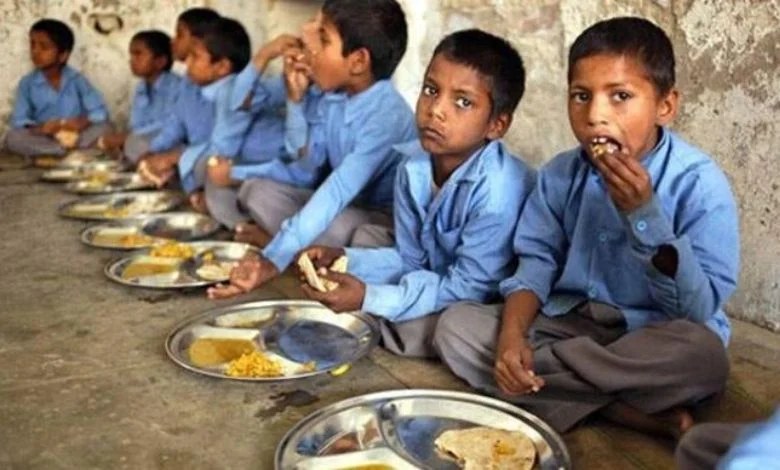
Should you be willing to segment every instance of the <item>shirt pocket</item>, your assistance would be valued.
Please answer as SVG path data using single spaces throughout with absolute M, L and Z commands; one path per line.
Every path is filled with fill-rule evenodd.
M 635 305 L 642 304 L 647 292 L 647 270 L 645 264 L 632 253 L 629 243 L 628 235 L 623 230 L 603 229 L 596 234 L 596 241 L 598 245 L 597 256 L 599 269 L 603 274 L 605 283 L 610 293 L 610 297 L 621 305 Z

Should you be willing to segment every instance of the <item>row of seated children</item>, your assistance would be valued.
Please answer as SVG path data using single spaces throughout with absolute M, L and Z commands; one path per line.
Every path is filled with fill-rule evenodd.
M 726 349 L 731 329 L 721 307 L 736 287 L 739 245 L 736 207 L 725 175 L 710 158 L 668 129 L 678 107 L 673 47 L 664 31 L 640 18 L 617 18 L 593 24 L 576 39 L 569 52 L 569 118 L 579 146 L 557 156 L 536 174 L 501 143 L 524 92 L 525 68 L 519 55 L 505 40 L 479 30 L 458 31 L 441 40 L 426 70 L 414 114 L 389 81 L 406 48 L 407 32 L 403 11 L 395 0 L 327 0 L 315 19 L 304 26 L 300 38 L 283 36 L 263 46 L 252 61 L 239 24 L 215 15 L 198 26 L 182 14 L 173 45 L 178 59 L 187 57 L 192 100 L 185 107 L 182 85 L 172 114 L 141 156 L 142 171 L 163 185 L 177 169 L 186 191 L 206 190 L 205 205 L 214 216 L 230 212 L 237 237 L 263 246 L 262 255 L 244 260 L 232 273 L 230 284 L 208 290 L 213 300 L 247 293 L 281 274 L 303 250 L 322 268 L 346 253 L 350 273 L 325 275 L 339 286 L 327 293 L 302 285 L 305 294 L 337 311 L 365 310 L 379 318 L 383 345 L 399 355 L 437 357 L 473 387 L 529 409 L 563 433 L 595 414 L 640 430 L 679 438 L 694 426 L 690 410 L 723 392 L 728 372 Z M 728 448 L 728 441 L 713 445 L 712 432 L 703 425 L 689 432 L 677 453 L 681 468 L 710 468 Z M 771 455 L 767 436 L 778 429 L 776 421 L 751 432 L 721 462 L 724 468 L 747 468 L 745 462 Z M 280 154 L 240 151 L 257 116 L 282 118 Z M 284 77 L 264 76 L 269 61 L 284 55 Z M 209 115 L 211 131 L 194 134 Z
M 326 275 L 340 287 L 325 293 L 303 284 L 305 294 L 337 311 L 365 310 L 380 319 L 383 346 L 398 354 L 439 358 L 475 389 L 504 398 L 536 413 L 562 432 L 596 414 L 643 431 L 679 438 L 694 425 L 690 410 L 723 393 L 727 377 L 730 325 L 721 307 L 737 286 L 739 248 L 736 207 L 726 176 L 709 157 L 668 129 L 678 108 L 673 47 L 665 32 L 640 18 L 618 18 L 597 23 L 581 34 L 569 50 L 569 121 L 580 146 L 555 157 L 536 175 L 500 143 L 524 90 L 524 67 L 519 55 L 506 41 L 478 30 L 456 32 L 439 43 L 427 68 L 415 115 L 418 138 L 407 139 L 411 115 L 387 82 L 405 49 L 406 30 L 402 11 L 394 1 L 327 1 L 315 20 L 302 28 L 303 51 L 287 51 L 285 72 L 287 95 L 286 144 L 296 158 L 291 164 L 276 160 L 255 168 L 240 190 L 240 200 L 256 224 L 248 238 L 265 247 L 260 256 L 243 261 L 232 273 L 230 285 L 208 290 L 214 299 L 246 293 L 279 275 L 303 250 L 322 268 L 346 253 L 350 273 Z M 392 181 L 393 228 L 382 218 L 388 181 Z M 300 187 L 301 175 L 316 188 Z M 257 81 L 258 69 L 242 72 Z M 263 85 L 252 92 L 263 96 Z

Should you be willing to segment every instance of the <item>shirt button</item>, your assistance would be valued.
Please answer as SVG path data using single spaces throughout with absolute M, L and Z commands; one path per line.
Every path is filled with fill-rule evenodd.
M 647 229 L 647 225 L 646 221 L 642 220 L 641 220 L 636 223 L 636 227 L 637 231 L 642 232 L 643 232 Z
M 595 286 L 591 286 L 588 290 L 588 296 L 591 298 L 595 298 L 598 292 L 596 287 Z
M 608 233 L 601 232 L 603 233 L 600 233 L 598 238 L 601 243 L 605 243 L 608 241 L 609 237 L 607 234 Z

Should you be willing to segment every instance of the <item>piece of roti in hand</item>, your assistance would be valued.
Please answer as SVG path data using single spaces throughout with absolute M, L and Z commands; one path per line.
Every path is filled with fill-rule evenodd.
M 317 271 L 307 253 L 303 253 L 298 260 L 298 265 L 301 271 L 304 275 L 308 284 L 313 288 L 321 292 L 327 292 L 332 291 L 338 288 L 338 283 L 319 277 L 326 275 L 328 271 L 342 273 L 346 273 L 348 265 L 348 260 L 346 256 L 341 256 L 332 263 L 329 269 L 321 268 Z
M 79 133 L 75 131 L 67 130 L 61 130 L 54 135 L 55 139 L 59 142 L 61 146 L 67 149 L 75 148 L 79 139 Z
M 321 278 L 318 275 L 312 262 L 307 253 L 303 253 L 298 259 L 297 263 L 307 282 L 311 287 L 321 292 L 327 292 Z
M 441 434 L 435 441 L 436 449 L 445 454 L 454 457 L 464 470 L 529 470 L 533 468 L 536 456 L 536 452 L 533 442 L 524 433 L 517 431 L 509 431 L 486 427 L 475 427 L 467 429 L 448 430 Z

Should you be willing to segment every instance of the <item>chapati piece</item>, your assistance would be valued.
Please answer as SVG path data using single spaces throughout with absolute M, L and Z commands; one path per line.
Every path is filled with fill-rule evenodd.
M 486 427 L 476 427 L 467 429 L 449 430 L 441 434 L 434 443 L 438 450 L 457 459 L 461 467 L 465 470 L 530 470 L 534 466 L 536 454 L 534 444 L 524 433 L 517 431 L 510 431 Z
M 307 282 L 311 287 L 321 292 L 326 292 L 324 284 L 318 275 L 312 262 L 307 253 L 303 253 L 298 259 L 297 263 Z
M 348 258 L 345 256 L 341 256 L 332 263 L 329 269 L 321 268 L 317 271 L 307 253 L 303 253 L 298 260 L 298 265 L 306 280 L 311 287 L 321 292 L 329 292 L 338 288 L 339 284 L 333 281 L 319 277 L 326 276 L 328 271 L 342 273 L 346 273 L 348 266 Z
M 72 149 L 77 145 L 79 138 L 79 133 L 75 131 L 67 130 L 61 130 L 54 135 L 55 139 L 59 142 L 61 146 L 67 149 Z

